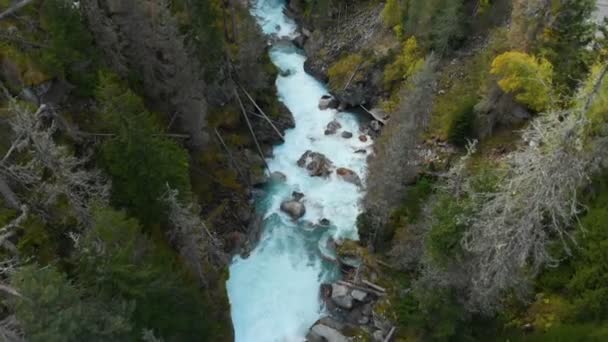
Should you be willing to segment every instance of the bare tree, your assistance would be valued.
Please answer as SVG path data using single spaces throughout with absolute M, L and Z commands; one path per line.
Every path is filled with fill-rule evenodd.
M 432 106 L 434 78 L 435 58 L 430 55 L 419 73 L 413 76 L 411 84 L 403 88 L 399 109 L 393 114 L 382 135 L 375 145 L 375 155 L 369 165 L 369 173 L 377 176 L 368 178 L 367 191 L 364 204 L 374 221 L 373 225 L 378 229 L 386 223 L 391 212 L 402 198 L 406 183 L 414 178 L 418 174 L 416 147 L 419 140 L 418 134 L 426 125 Z
M 182 203 L 179 198 L 179 192 L 167 186 L 167 191 L 162 199 L 169 206 L 169 220 L 172 228 L 169 232 L 170 240 L 175 244 L 184 260 L 188 266 L 197 276 L 201 286 L 208 284 L 207 279 L 205 276 L 205 267 L 212 267 L 222 265 L 227 262 L 227 255 L 223 252 L 221 242 L 207 227 L 199 215 L 200 211 L 200 207 L 193 202 Z
M 547 113 L 534 120 L 523 132 L 525 146 L 509 155 L 504 166 L 506 175 L 495 192 L 484 194 L 470 192 L 479 207 L 462 241 L 464 249 L 471 253 L 472 295 L 473 304 L 481 310 L 492 311 L 505 290 L 518 288 L 547 265 L 556 265 L 558 261 L 550 254 L 549 245 L 556 238 L 560 239 L 567 251 L 575 242 L 571 230 L 583 208 L 579 200 L 578 191 L 590 182 L 590 176 L 597 172 L 606 158 L 606 137 L 600 135 L 590 136 L 587 112 L 599 95 L 606 97 L 605 89 L 602 85 L 607 72 L 605 68 L 594 76 L 590 87 L 585 87 L 579 98 L 579 105 L 568 111 Z
M 32 207 L 38 207 L 48 210 L 61 199 L 65 198 L 81 224 L 87 225 L 90 219 L 89 208 L 92 202 L 104 203 L 108 201 L 109 195 L 109 186 L 99 170 L 86 168 L 89 156 L 77 157 L 66 146 L 55 143 L 54 137 L 56 130 L 56 126 L 53 120 L 46 120 L 45 114 L 47 110 L 46 106 L 42 105 L 35 111 L 14 101 L 10 101 L 9 106 L 11 116 L 9 122 L 14 137 L 11 145 L 6 153 L 0 160 L 0 177 L 9 180 L 25 190 L 29 194 L 26 202 Z M 5 188 L 5 198 L 16 197 L 5 181 L 0 186 Z

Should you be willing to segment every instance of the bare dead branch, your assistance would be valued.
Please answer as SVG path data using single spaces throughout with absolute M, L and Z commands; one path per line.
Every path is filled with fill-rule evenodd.
M 36 0 L 22 0 L 22 1 L 10 7 L 0 14 L 0 20 L 2 20 L 12 15 L 34 1 Z

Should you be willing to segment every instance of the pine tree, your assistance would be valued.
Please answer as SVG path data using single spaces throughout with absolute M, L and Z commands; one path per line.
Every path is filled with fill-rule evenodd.
M 593 14 L 596 8 L 596 0 L 563 0 L 556 12 L 555 19 L 551 25 L 546 29 L 541 42 L 540 53 L 553 64 L 555 72 L 554 79 L 555 87 L 564 93 L 570 94 L 586 77 L 593 62 L 593 54 L 590 47 L 595 37 L 597 27 L 593 20 Z
M 161 136 L 161 131 L 139 97 L 127 88 L 115 76 L 102 76 L 98 93 L 98 97 L 102 105 L 102 111 L 111 130 L 116 133 L 115 137 L 105 142 L 102 148 L 102 157 L 105 168 L 112 178 L 113 188 L 113 200 L 117 205 L 126 208 L 144 223 L 158 222 L 163 215 L 165 206 L 160 199 L 164 193 L 167 184 L 179 190 L 181 194 L 188 194 L 190 190 L 188 155 L 185 150 L 173 141 Z

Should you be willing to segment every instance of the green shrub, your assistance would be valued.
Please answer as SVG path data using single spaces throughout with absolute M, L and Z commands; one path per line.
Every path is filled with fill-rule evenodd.
M 466 204 L 448 195 L 441 195 L 432 212 L 434 221 L 426 241 L 426 248 L 433 261 L 440 265 L 444 265 L 451 261 L 460 259 L 463 251 L 460 243 L 466 227 L 464 220 L 469 212 L 466 206 Z
M 465 104 L 463 109 L 462 107 L 459 112 L 456 112 L 455 116 L 452 121 L 449 128 L 448 135 L 448 141 L 454 145 L 462 147 L 466 145 L 468 141 L 472 139 L 474 135 L 474 126 L 475 122 L 474 103 Z
M 419 47 L 415 37 L 411 37 L 403 43 L 402 50 L 393 63 L 387 65 L 384 71 L 384 88 L 391 90 L 397 82 L 400 83 L 412 76 L 423 66 L 424 60 L 423 52 Z
M 422 206 L 433 192 L 433 183 L 431 179 L 427 177 L 422 177 L 412 186 L 407 189 L 405 197 L 401 205 L 392 216 L 399 217 L 405 217 L 409 223 L 414 223 L 418 220 Z
M 435 98 L 429 130 L 429 133 L 443 139 L 448 139 L 450 130 L 453 126 L 455 121 L 472 107 L 476 105 L 485 93 L 489 77 L 490 68 L 492 61 L 496 55 L 504 51 L 507 47 L 507 32 L 504 30 L 496 30 L 491 35 L 488 43 L 486 47 L 478 52 L 472 57 L 452 66 L 448 66 L 443 72 L 443 75 L 439 83 L 440 89 L 446 89 L 445 93 L 441 93 Z M 464 77 L 456 77 L 453 75 L 464 75 Z
M 330 88 L 335 91 L 344 89 L 351 77 L 353 77 L 352 82 L 357 82 L 362 80 L 362 72 L 360 70 L 364 60 L 360 54 L 351 54 L 342 57 L 329 68 L 328 73 Z M 353 75 L 357 70 L 357 73 L 353 76 Z

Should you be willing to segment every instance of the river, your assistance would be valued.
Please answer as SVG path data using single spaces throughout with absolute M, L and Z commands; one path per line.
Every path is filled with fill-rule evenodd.
M 231 307 L 231 314 L 237 342 L 282 342 L 303 341 L 308 329 L 324 312 L 318 295 L 320 283 L 334 280 L 339 274 L 336 266 L 322 258 L 318 248 L 328 237 L 357 239 L 356 218 L 360 211 L 361 189 L 338 178 L 334 172 L 329 178 L 310 177 L 307 172 L 296 164 L 300 156 L 308 150 L 325 154 L 336 167 L 345 167 L 354 171 L 365 181 L 367 154 L 355 153 L 359 149 L 371 149 L 371 138 L 366 142 L 359 141 L 359 123 L 355 115 L 334 110 L 318 110 L 319 99 L 328 92 L 326 86 L 305 73 L 303 66 L 306 59 L 302 51 L 289 44 L 276 44 L 270 50 L 271 61 L 282 71 L 276 82 L 278 97 L 289 109 L 294 116 L 296 127 L 285 133 L 285 142 L 272 150 L 274 157 L 267 160 L 271 172 L 279 171 L 287 176 L 286 182 L 267 186 L 264 196 L 256 202 L 257 209 L 265 218 L 262 236 L 258 245 L 246 259 L 236 256 L 230 268 L 227 286 Z M 283 14 L 284 0 L 255 0 L 251 10 L 266 35 L 293 38 L 297 31 L 296 24 Z M 279 210 L 280 202 L 291 198 L 292 191 L 304 192 L 303 202 L 307 209 L 304 217 L 296 222 Z M 335 135 L 324 135 L 326 124 L 335 119 L 343 126 Z M 317 223 L 322 217 L 331 220 L 330 230 L 311 229 L 307 222 Z M 340 136 L 343 131 L 353 132 L 353 138 L 345 139 Z

